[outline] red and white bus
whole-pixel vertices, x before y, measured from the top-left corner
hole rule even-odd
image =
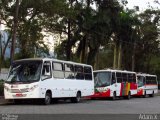
[[[154,94],[158,93],[158,87],[157,76],[155,75],[146,74],[142,74],[138,73],[137,76],[138,86],[138,90],[137,95],[140,96],[147,97],[149,94],[150,97],[154,97]]]
[[[115,70],[107,69],[105,70],[100,70],[94,71],[95,87],[95,91],[94,95],[91,96],[91,99],[100,98],[104,98],[111,97],[114,101],[116,98],[117,97],[123,96],[126,97],[128,99],[130,99],[131,96],[137,94],[137,85],[138,87],[136,80],[136,73],[134,72],[129,71]]]

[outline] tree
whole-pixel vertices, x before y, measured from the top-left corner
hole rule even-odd
[[[114,32],[113,41],[114,39],[114,62],[113,67],[115,68],[122,69],[126,69],[131,70],[132,67],[134,67],[134,65],[129,62],[132,61],[133,61],[134,64],[134,56],[135,42],[136,40],[137,42],[139,34],[138,36],[139,27],[140,23],[138,19],[135,15],[135,12],[130,10],[124,11],[126,10],[122,10],[120,13],[118,18],[117,21]],[[132,48],[131,50],[129,49]],[[130,66],[131,64],[132,66]],[[129,54],[130,53],[132,54]]]
[[[14,59],[15,49],[16,35],[18,24],[18,19],[19,5],[20,4],[19,0],[16,0],[15,6],[14,10],[15,9],[13,12],[15,13],[13,17],[14,17],[13,20],[14,21],[13,26],[12,38],[11,47],[11,51],[10,56],[11,62],[11,64]]]
[[[43,36],[41,32],[45,30],[45,26],[46,22],[45,17],[46,17],[46,13],[49,15],[52,11],[52,15],[56,16],[59,10],[58,9],[59,6],[55,6],[60,3],[62,3],[57,1],[59,0],[50,0],[46,1],[40,0],[41,1],[37,0],[32,1],[32,0],[23,1],[19,2],[19,0],[17,0],[15,3],[13,0],[5,1],[3,0],[1,4],[2,5],[1,8],[2,12],[1,13],[1,17],[5,24],[7,28],[11,31],[12,37],[12,44],[11,55],[11,59],[13,59],[14,49],[18,47],[20,54],[19,58],[33,57],[33,51],[40,49],[42,51],[48,53],[47,47],[48,46],[44,45],[43,38]],[[12,26],[13,24],[12,25],[14,19],[14,27]],[[17,30],[18,34],[16,36],[16,32]],[[19,11],[18,13],[18,9],[20,9]],[[44,48],[46,49],[42,49],[42,47]],[[9,43],[9,42],[10,41],[6,42]],[[15,39],[16,37],[16,41]]]
[[[159,49],[159,43],[160,43],[158,39],[159,27],[158,28],[160,16],[160,11],[158,10],[152,10],[148,9],[139,15],[139,19],[140,19],[142,24],[140,29],[141,31],[140,38],[141,38],[139,42],[137,43],[136,58],[140,58],[142,59],[137,59],[136,68],[137,71],[143,71],[148,73],[151,72],[152,67],[150,63],[152,60],[153,56],[158,56],[160,54]]]

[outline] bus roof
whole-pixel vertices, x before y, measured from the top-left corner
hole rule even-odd
[[[146,76],[157,77],[157,75],[155,75],[144,73],[137,73],[137,76]]]
[[[15,62],[28,61],[34,61],[39,60],[44,61],[48,60],[49,61],[61,62],[71,64],[81,65],[93,67],[91,65],[80,63],[69,61],[62,60],[50,58],[27,58],[25,59],[21,59],[13,61]]]
[[[110,69],[105,69],[101,70],[96,70],[92,72],[116,72],[129,73],[135,73],[136,75],[136,72],[123,70]]]

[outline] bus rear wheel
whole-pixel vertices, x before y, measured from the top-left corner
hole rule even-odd
[[[145,99],[147,97],[146,90],[143,96]]]
[[[71,98],[71,102],[73,103],[77,103],[81,101],[81,93],[79,92],[78,91],[76,97]]]
[[[131,97],[131,92],[129,90],[127,97],[125,97],[129,100]]]

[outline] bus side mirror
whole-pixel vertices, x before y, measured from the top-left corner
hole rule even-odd
[[[41,78],[43,80],[47,79],[51,77],[51,74],[50,73],[46,73],[42,75]]]
[[[48,72],[45,68],[44,71],[43,71],[41,79],[43,80],[47,79],[51,77],[51,74],[49,70]]]

